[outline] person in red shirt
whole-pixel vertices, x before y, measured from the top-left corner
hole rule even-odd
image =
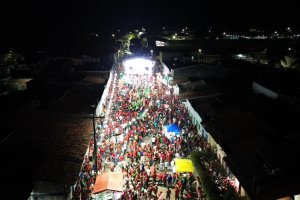
[[[145,175],[145,186],[148,187],[148,185],[149,177],[147,173],[145,173],[144,177]]]
[[[197,194],[198,198],[196,198],[200,200],[201,199],[202,191],[200,187],[198,187],[197,190]]]
[[[166,144],[167,144],[167,138],[165,137],[163,137],[163,143]]]
[[[167,176],[167,172],[164,172],[163,175],[163,179],[162,177],[163,182],[163,186],[166,186]]]
[[[160,153],[161,155],[162,161],[165,162],[166,158],[166,154]]]
[[[179,189],[177,185],[175,188],[175,200],[179,200]]]
[[[124,160],[124,156],[122,154],[119,156],[119,160],[122,161]]]
[[[133,153],[133,160],[136,160],[137,156],[137,151],[136,149]]]
[[[186,199],[192,199],[192,195],[190,191],[187,191],[186,195]]]
[[[102,167],[101,160],[99,160],[97,161],[98,165],[97,163],[98,169],[98,170],[101,174],[102,170]]]
[[[162,184],[163,180],[163,175],[160,171],[160,174],[159,172],[157,176],[159,180],[159,184]]]
[[[169,162],[171,162],[171,159],[170,154],[166,149],[165,153],[166,157],[166,161]]]
[[[131,160],[132,160],[132,153],[130,151],[127,153],[127,157]]]
[[[155,170],[152,174],[153,183],[156,183],[156,179],[157,175]]]

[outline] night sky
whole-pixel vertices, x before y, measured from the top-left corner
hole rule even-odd
[[[300,18],[295,1],[289,0],[275,2],[270,0],[266,1],[261,0],[243,1],[193,0],[176,1],[166,0],[138,1],[134,0],[130,1],[126,0],[119,1],[109,0],[105,1],[101,0],[84,0],[80,1],[62,0],[53,0],[15,1],[13,0],[1,7],[1,40],[2,46],[24,45],[41,46],[54,41],[59,37],[66,38],[75,37],[79,34],[92,32],[107,33],[111,33],[118,29],[125,31],[134,29],[142,26],[146,28],[157,29],[164,25],[171,28],[187,26],[197,29],[210,27],[243,29],[256,26],[261,27],[273,28],[289,26],[297,28],[297,19]]]

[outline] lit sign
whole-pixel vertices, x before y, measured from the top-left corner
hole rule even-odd
[[[165,42],[161,41],[156,41],[156,46],[165,46]]]

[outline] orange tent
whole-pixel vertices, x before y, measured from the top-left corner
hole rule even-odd
[[[120,191],[120,192],[123,191],[123,174],[120,172],[107,172],[97,176],[96,181],[94,187],[93,194],[99,193],[107,190]]]

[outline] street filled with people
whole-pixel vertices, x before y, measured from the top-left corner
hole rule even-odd
[[[175,158],[186,158],[195,150],[200,150],[204,148],[210,148],[207,142],[198,134],[185,106],[177,97],[174,93],[172,87],[164,83],[160,73],[147,75],[125,74],[121,67],[115,70],[114,78],[109,87],[108,97],[105,104],[103,111],[106,117],[104,120],[98,120],[96,132],[97,149],[96,150],[97,159],[96,164],[93,157],[94,153],[94,140],[91,139],[88,152],[84,159],[83,165],[73,193],[73,199],[91,199],[96,177],[96,175],[110,171],[113,172],[122,172],[124,178],[123,191],[120,199],[127,199],[131,200],[138,199],[205,199],[199,176],[194,173],[189,172],[185,173],[180,173],[176,171],[175,162]],[[170,132],[166,128],[172,126],[178,127],[180,131]]]

